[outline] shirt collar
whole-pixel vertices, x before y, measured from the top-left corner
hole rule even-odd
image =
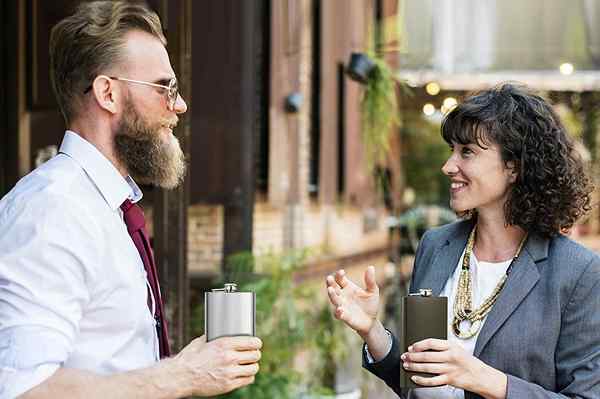
[[[123,177],[111,162],[92,144],[73,131],[67,130],[63,139],[59,152],[63,153],[75,160],[83,169],[98,189],[110,208],[114,210],[118,209],[125,199],[129,199],[134,203],[140,201],[143,195],[142,191],[130,176]]]

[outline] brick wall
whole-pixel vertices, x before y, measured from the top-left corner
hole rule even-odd
[[[301,226],[300,235],[296,241],[296,248],[310,248],[313,258],[349,255],[384,246],[387,241],[387,233],[383,224],[383,215],[379,215],[376,229],[366,232],[364,211],[355,208],[342,206],[334,207],[319,206],[315,204],[309,204],[295,208],[295,225]],[[218,273],[222,260],[223,232],[223,210],[222,206],[194,205],[189,208],[188,247],[188,258],[189,270],[194,273]],[[289,209],[282,207],[274,207],[265,202],[256,203],[254,214],[254,245],[253,252],[258,255],[266,253],[277,253],[291,247],[285,245],[285,223]],[[152,209],[145,209],[150,230],[151,229]]]
[[[214,272],[218,271],[222,260],[223,234],[223,206],[201,205],[194,205],[189,208],[188,243],[188,258],[189,270],[195,272]]]

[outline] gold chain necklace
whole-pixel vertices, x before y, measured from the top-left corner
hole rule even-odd
[[[472,309],[472,285],[470,273],[470,259],[475,241],[476,225],[471,232],[466,246],[454,304],[453,308],[454,316],[452,326],[453,333],[459,338],[464,339],[470,338],[477,334],[482,325],[482,321],[492,308],[505,284],[514,262],[519,255],[527,237],[527,234],[523,237],[511,262],[507,270],[489,297],[485,299],[479,308],[475,310]],[[469,321],[469,328],[463,333],[459,325],[464,321]]]

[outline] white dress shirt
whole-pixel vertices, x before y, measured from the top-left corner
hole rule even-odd
[[[473,305],[475,309],[479,307],[485,299],[489,297],[502,277],[506,272],[512,259],[502,262],[488,262],[478,261],[474,253],[472,253],[470,259],[470,269],[472,285],[472,295]],[[464,255],[464,251],[453,274],[447,281],[440,295],[448,298],[448,308],[447,312],[448,322],[448,341],[459,345],[467,352],[472,355],[474,351],[475,345],[480,332],[487,317],[483,319],[480,329],[474,336],[468,339],[461,339],[457,337],[451,332],[454,315],[453,309]],[[443,387],[423,388],[419,388],[413,389],[411,398],[422,399],[464,399],[464,390],[456,388],[452,386],[441,386]],[[368,361],[374,362],[366,347]],[[391,336],[388,345],[388,354],[392,347]]]
[[[154,321],[147,305],[147,282],[142,260],[128,233],[119,207],[127,197],[135,203],[143,195],[131,177],[123,178],[111,162],[91,144],[72,131],[66,131],[59,154],[23,178],[0,202],[0,399],[16,397],[47,379],[60,367],[83,369],[101,374],[120,372],[150,366],[158,360],[158,342]]]

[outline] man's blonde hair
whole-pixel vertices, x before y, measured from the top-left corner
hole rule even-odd
[[[144,4],[121,1],[95,1],[81,3],[74,14],[62,20],[52,29],[49,43],[50,61],[50,75],[53,88],[61,111],[68,125],[80,110],[85,90],[92,84],[96,76],[106,71],[109,67],[123,62],[123,49],[125,45],[125,34],[133,30],[140,30],[151,34],[156,37],[166,46],[166,39],[163,33],[159,17]]]

